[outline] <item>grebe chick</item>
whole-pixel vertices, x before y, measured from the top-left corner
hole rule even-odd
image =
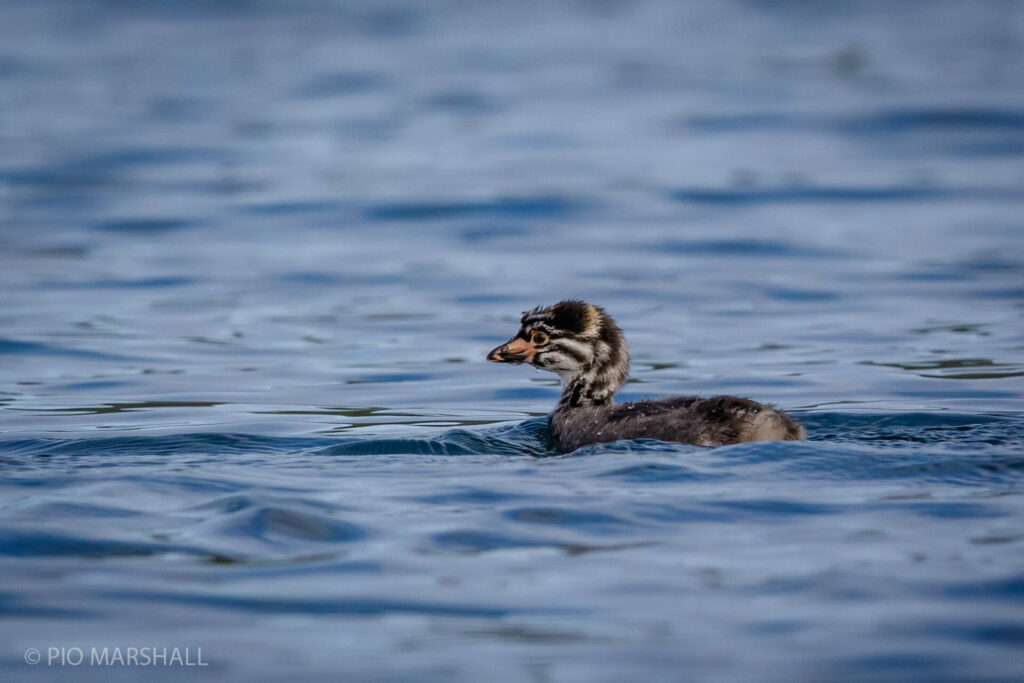
[[[614,405],[611,398],[624,384],[628,376],[629,360],[625,339],[620,329],[602,308],[577,300],[567,300],[546,308],[536,308],[523,314],[518,332],[506,343],[492,350],[486,360],[499,363],[528,364],[559,374],[564,392],[549,418],[554,438],[560,450],[570,452],[584,445],[625,439],[648,438],[707,446],[716,446],[751,441],[799,440],[807,437],[804,428],[777,408],[744,398],[725,396],[706,398],[683,396]]]

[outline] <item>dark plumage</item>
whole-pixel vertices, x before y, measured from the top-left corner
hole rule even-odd
[[[684,396],[614,405],[611,398],[627,380],[629,361],[625,339],[617,325],[601,308],[579,300],[569,300],[544,308],[537,308],[523,314],[519,331],[506,343],[492,350],[486,358],[492,362],[525,363],[560,374],[564,393],[550,417],[553,434],[559,448],[566,453],[588,444],[635,438],[648,438],[707,446],[715,446],[747,441],[796,440],[807,438],[803,427],[772,406],[733,396],[700,397]]]

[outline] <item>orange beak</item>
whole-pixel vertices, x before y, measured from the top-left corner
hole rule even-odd
[[[507,343],[492,350],[487,356],[487,360],[491,362],[520,364],[524,362],[529,363],[531,362],[537,350],[533,344],[520,338],[516,337],[511,340]]]

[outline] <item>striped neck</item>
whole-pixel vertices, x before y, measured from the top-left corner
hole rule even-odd
[[[618,387],[607,374],[585,373],[577,376],[565,384],[557,408],[575,408],[585,406],[607,405],[611,403],[614,394]]]

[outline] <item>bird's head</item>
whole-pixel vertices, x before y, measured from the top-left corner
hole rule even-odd
[[[538,368],[559,374],[566,388],[580,380],[592,390],[594,401],[607,400],[624,383],[628,374],[628,355],[624,337],[615,322],[599,307],[577,300],[567,300],[545,308],[539,307],[523,313],[518,332],[506,343],[492,350],[487,356],[487,360],[500,363],[529,363]]]

